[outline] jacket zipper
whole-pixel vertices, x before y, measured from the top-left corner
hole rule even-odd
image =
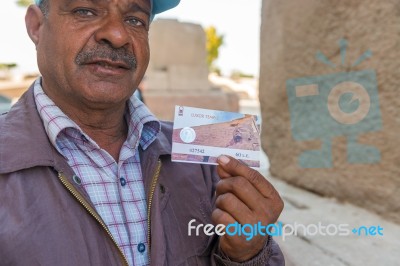
[[[67,189],[79,202],[89,213],[103,228],[107,233],[119,251],[122,260],[124,265],[129,266],[128,262],[124,254],[120,248],[109,230],[95,210],[91,207],[78,191],[76,189],[67,179],[63,174],[62,172],[58,172],[58,176],[63,185],[64,185]]]
[[[147,222],[148,228],[147,237],[149,249],[148,255],[149,257],[149,263],[150,261],[151,252],[150,254],[151,245],[151,208],[154,194],[155,190],[158,180],[159,177],[162,164],[161,160],[159,158],[158,160],[157,167],[152,179],[148,201],[147,218]]]

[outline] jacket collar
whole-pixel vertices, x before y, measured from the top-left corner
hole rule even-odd
[[[33,84],[29,89],[11,109],[6,115],[0,116],[0,174],[8,173],[30,168],[37,166],[45,166],[52,167],[61,172],[67,165],[64,157],[56,151],[54,147],[50,142],[46,133],[41,119],[37,111],[33,91]],[[170,133],[165,123],[162,123],[162,128],[155,141],[144,151],[141,150],[141,160],[145,162],[149,159],[157,158],[162,155],[170,154],[171,150]]]

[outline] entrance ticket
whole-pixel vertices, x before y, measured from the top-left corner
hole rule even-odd
[[[259,116],[212,110],[181,106],[176,106],[172,140],[172,161],[181,162],[207,164],[216,164],[217,157],[221,155],[229,155],[241,161],[251,167],[260,167],[260,126],[261,120]]]

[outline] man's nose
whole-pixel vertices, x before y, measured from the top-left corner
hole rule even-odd
[[[105,42],[110,44],[113,48],[118,48],[122,47],[126,45],[130,42],[130,37],[126,27],[125,23],[121,17],[117,15],[113,15],[109,14],[99,29],[95,32],[95,38],[97,42]]]

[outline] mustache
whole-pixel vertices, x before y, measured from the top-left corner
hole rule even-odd
[[[82,65],[92,63],[99,60],[109,60],[115,62],[122,62],[131,69],[136,69],[137,65],[137,61],[135,55],[129,52],[124,48],[113,48],[107,45],[98,45],[98,46],[80,51],[76,57],[75,61],[78,65]]]

